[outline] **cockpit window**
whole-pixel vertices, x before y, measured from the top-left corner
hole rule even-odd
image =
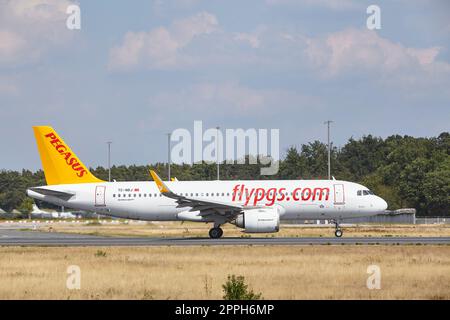
[[[370,190],[358,190],[357,192],[357,196],[373,195],[375,194]]]

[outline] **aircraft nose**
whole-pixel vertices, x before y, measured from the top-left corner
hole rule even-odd
[[[378,197],[377,206],[378,207],[380,211],[385,211],[387,209],[388,205],[386,201],[380,197]]]

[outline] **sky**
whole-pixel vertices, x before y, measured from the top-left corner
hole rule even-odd
[[[203,121],[203,128],[280,129],[280,155],[290,147],[317,140],[326,141],[326,120],[333,120],[331,132],[334,145],[340,147],[351,137],[357,138],[370,134],[384,138],[390,135],[435,136],[450,129],[450,3],[446,1],[394,0],[390,1],[328,0],[248,0],[244,1],[190,0],[145,0],[123,1],[99,0],[0,0],[0,169],[17,170],[24,168],[35,170],[41,167],[31,126],[36,125],[52,125],[86,165],[94,167],[107,164],[107,141],[112,141],[112,164],[146,164],[167,160],[167,133],[179,128],[193,129],[195,120]],[[372,4],[379,5],[381,29],[367,29],[367,7]],[[67,29],[67,8],[74,4],[80,8],[81,29]]]

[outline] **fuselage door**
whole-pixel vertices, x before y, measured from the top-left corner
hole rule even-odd
[[[106,186],[96,186],[95,193],[95,206],[106,206],[105,200]]]
[[[342,184],[334,184],[334,204],[337,205],[343,205],[345,204],[344,185]]]

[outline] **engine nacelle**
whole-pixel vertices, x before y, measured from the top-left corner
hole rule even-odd
[[[244,213],[240,214],[233,222],[236,226],[244,229],[244,232],[251,233],[271,233],[279,231],[279,218],[278,209],[271,207],[273,208],[262,208],[245,210]]]

